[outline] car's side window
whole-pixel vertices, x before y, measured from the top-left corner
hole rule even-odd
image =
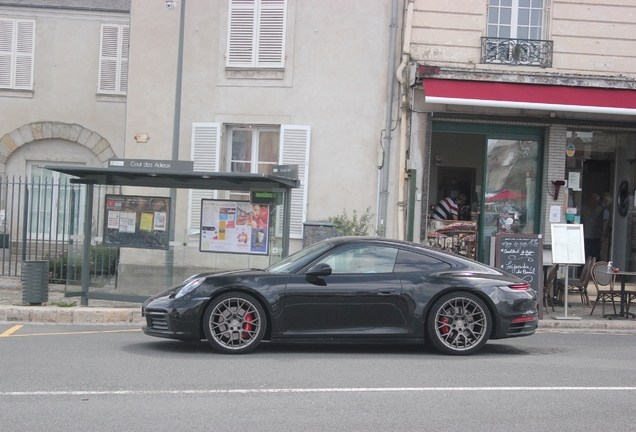
[[[450,269],[451,265],[449,263],[425,254],[416,253],[404,250],[400,250],[398,256],[395,268],[395,272],[398,273],[418,271],[425,272],[441,271]]]
[[[331,266],[333,273],[392,273],[395,266],[398,250],[393,248],[378,246],[355,246],[338,250],[321,260],[320,263],[325,263]]]

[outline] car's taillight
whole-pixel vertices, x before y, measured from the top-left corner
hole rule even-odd
[[[522,290],[526,290],[530,289],[530,284],[526,283],[524,284],[518,284],[508,285],[509,288],[513,290],[517,290],[521,291]]]
[[[512,320],[512,323],[525,322],[533,321],[537,319],[537,317],[535,316],[527,316],[529,317],[524,317],[516,318]]]

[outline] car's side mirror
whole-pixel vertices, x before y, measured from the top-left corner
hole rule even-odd
[[[306,274],[307,277],[317,278],[318,277],[323,277],[328,276],[332,274],[332,269],[329,264],[323,263],[319,263],[309,269]]]

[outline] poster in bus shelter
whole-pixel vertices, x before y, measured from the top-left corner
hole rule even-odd
[[[105,200],[104,231],[104,246],[110,246],[167,250],[169,246],[168,225],[170,205],[170,197],[133,196],[127,195],[106,195]]]
[[[228,201],[203,199],[201,211],[200,252],[238,253],[268,255],[269,214],[269,206],[256,204],[245,201]]]

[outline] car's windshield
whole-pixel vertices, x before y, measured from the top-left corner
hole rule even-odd
[[[302,267],[332,246],[328,243],[321,242],[310,246],[299,251],[266,268],[266,271],[277,273],[290,273]]]

